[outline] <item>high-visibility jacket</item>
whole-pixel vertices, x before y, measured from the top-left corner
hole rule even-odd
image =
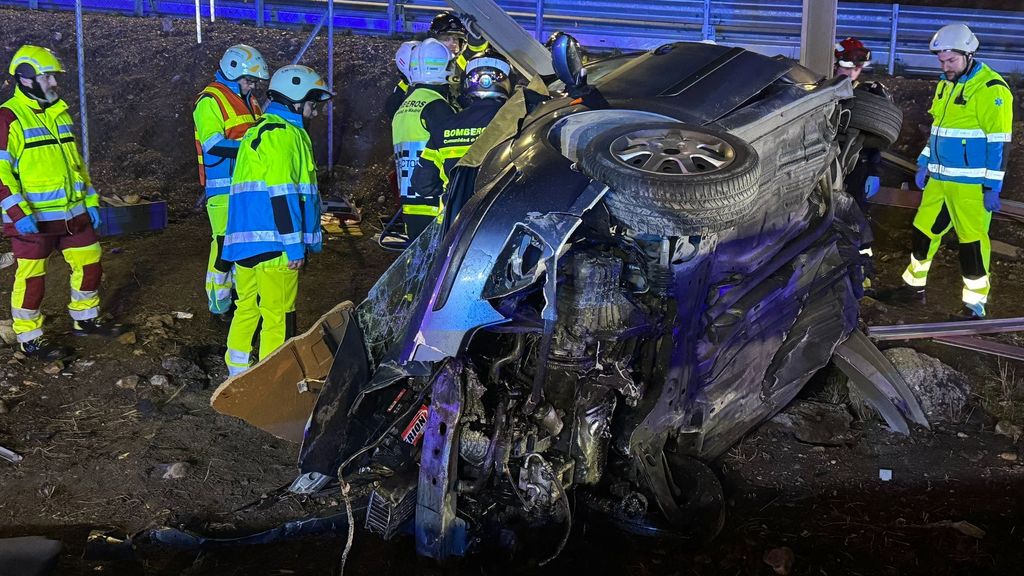
[[[1013,96],[1007,84],[1000,75],[983,63],[978,62],[955,83],[944,79],[938,83],[929,112],[933,119],[928,145],[923,150],[917,161],[920,166],[927,165],[930,177],[940,180],[966,184],[980,184],[997,192],[1001,190],[1010,150],[1013,108]]]
[[[477,45],[467,45],[466,49],[453,59],[457,67],[457,72],[459,76],[465,71],[468,61],[481,55],[487,51],[489,47],[489,44],[485,38],[481,44]]]
[[[430,137],[413,174],[411,185],[411,191],[414,196],[428,197],[440,195],[447,186],[450,172],[491,121],[504,104],[504,100],[494,99],[473,99],[468,107],[457,113],[445,122],[440,122],[430,130]]]
[[[252,93],[243,98],[237,83],[226,80],[218,71],[216,81],[207,86],[197,97],[193,112],[195,145],[197,153],[200,183],[205,186],[207,198],[228,193],[238,148],[238,142],[263,113]]]
[[[322,245],[320,226],[320,200],[317,187],[316,168],[310,139],[303,125],[301,115],[278,103],[273,103],[259,121],[248,130],[241,141],[229,197],[227,226],[223,252],[223,259],[251,267],[286,253],[289,261],[303,259],[306,251],[319,252]]]
[[[399,189],[404,213],[421,216],[436,216],[438,212],[438,198],[426,199],[413,196],[411,192],[411,178],[429,138],[431,127],[444,122],[454,115],[454,110],[448,102],[446,96],[446,87],[436,86],[416,85],[412,90],[395,115],[392,125],[392,133]]]
[[[403,77],[398,81],[391,94],[386,98],[384,106],[384,112],[389,121],[393,120],[396,113],[408,95],[409,91],[409,85]]]
[[[59,100],[46,107],[16,88],[12,96],[0,106],[0,205],[2,209],[5,235],[18,234],[12,223],[28,214],[34,215],[41,233],[67,233],[67,222],[86,213],[86,207],[99,207],[99,197],[93,188],[87,170],[76,146],[72,123],[66,102]]]

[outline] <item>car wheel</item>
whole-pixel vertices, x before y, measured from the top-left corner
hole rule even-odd
[[[610,187],[605,200],[611,214],[633,231],[668,236],[684,236],[727,228],[751,212],[760,174],[757,152],[748,143],[728,133],[672,122],[659,122],[618,126],[595,136],[587,146],[578,163],[579,169],[588,176]]]
[[[864,148],[887,149],[896,142],[901,131],[903,116],[902,110],[894,104],[885,96],[864,90],[855,90],[855,96],[850,102],[851,117],[847,128],[857,128],[864,136]]]

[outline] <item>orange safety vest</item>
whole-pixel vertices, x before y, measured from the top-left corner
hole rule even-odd
[[[209,97],[213,98],[219,108],[223,122],[225,139],[241,140],[247,130],[254,125],[262,114],[262,109],[251,93],[245,100],[222,83],[215,81],[206,87],[196,98],[194,105],[198,103],[202,98]],[[194,137],[197,154],[200,184],[206,185],[206,176],[203,151],[196,127],[194,131]]]

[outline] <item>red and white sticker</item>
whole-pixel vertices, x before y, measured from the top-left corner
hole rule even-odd
[[[402,440],[412,445],[416,445],[422,437],[427,423],[429,412],[429,407],[424,404],[419,409],[405,429],[402,433]]]

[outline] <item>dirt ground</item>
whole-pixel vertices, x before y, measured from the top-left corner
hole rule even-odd
[[[85,16],[93,176],[101,192],[138,193],[170,203],[172,223],[164,233],[104,240],[104,309],[134,327],[135,343],[72,339],[63,309],[66,299],[66,267],[54,258],[46,303],[48,333],[79,347],[79,360],[48,368],[15,358],[10,348],[0,348],[0,444],[26,457],[17,467],[0,461],[0,537],[36,534],[61,539],[66,545],[59,574],[330,574],[340,555],[342,538],[305,539],[256,548],[232,548],[200,554],[162,550],[141,550],[136,561],[83,558],[86,536],[96,528],[131,533],[153,526],[173,526],[221,536],[253,533],[305,515],[339,513],[337,500],[259,499],[293,480],[298,448],[209,409],[209,394],[225,375],[221,357],[227,327],[207,319],[202,285],[209,231],[204,216],[192,210],[197,194],[190,114],[191,97],[208,81],[224,48],[240,41],[259,47],[274,68],[290,61],[309,33],[220,24],[204,27],[204,43],[197,47],[187,22],[172,22],[169,33],[160,19]],[[804,443],[774,426],[762,428],[714,464],[727,488],[730,515],[723,536],[705,548],[681,549],[617,535],[580,523],[566,553],[549,567],[550,571],[636,574],[772,574],[762,557],[771,550],[787,546],[794,555],[793,574],[1017,574],[1024,555],[1024,466],[1000,454],[1022,455],[1018,444],[993,432],[998,418],[1023,418],[1024,378],[1011,372],[1020,365],[920,341],[909,344],[965,373],[974,388],[970,407],[956,420],[900,438],[873,420],[854,422],[848,439],[836,447]],[[362,237],[332,239],[302,274],[297,316],[302,330],[341,299],[359,301],[392,259],[371,241],[376,219],[394,209],[385,196],[389,138],[378,110],[391,87],[390,60],[397,42],[378,38],[337,36],[336,165],[330,190],[351,193],[365,212]],[[943,320],[959,303],[959,276],[954,243],[937,258],[927,307],[907,308],[868,303],[863,314],[869,324]],[[0,10],[0,37],[5,61],[19,44],[30,42],[52,47],[69,63],[74,61],[74,27],[70,15]],[[417,560],[409,537],[386,543],[357,532],[348,572],[383,574],[437,571],[431,564]],[[880,283],[894,286],[905,263],[912,211],[876,207],[873,212]],[[923,144],[932,80],[896,78],[889,81],[908,115],[897,151],[912,158]],[[995,255],[992,314],[998,317],[1024,316],[1021,255]],[[534,573],[540,570],[477,556],[446,568],[453,573]],[[1024,201],[1024,156],[1016,143],[1004,197]],[[993,237],[1024,247],[1024,225],[1000,221],[993,225]],[[0,270],[0,318],[6,317],[13,269]],[[324,71],[325,40],[318,39],[304,62]],[[76,74],[68,73],[62,93],[76,111]],[[312,133],[321,161],[326,160],[324,118]],[[892,172],[884,184],[897,186],[909,176]],[[879,468],[893,470],[892,481],[879,481]],[[1022,337],[1007,335],[997,339],[1024,346]],[[164,479],[167,472],[183,472],[180,478]]]

